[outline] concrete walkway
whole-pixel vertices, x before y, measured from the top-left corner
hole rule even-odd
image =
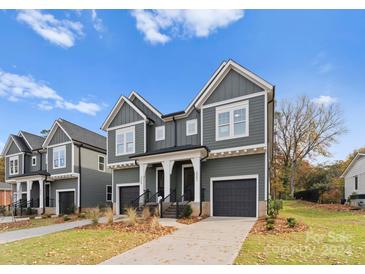
[[[210,265],[223,264],[225,265],[232,264],[239,251],[244,240],[254,224],[256,220],[251,218],[211,217],[200,222],[191,225],[179,226],[177,231],[171,234],[157,239],[114,257],[104,262],[103,264],[113,265],[122,264],[136,265],[137,264],[146,265],[150,264],[154,265],[161,264],[206,264]]]
[[[5,232],[0,233],[0,244],[8,243],[11,242],[24,239],[40,236],[48,234],[62,231],[67,230],[74,228],[79,227],[86,225],[91,224],[91,220],[78,220],[80,221],[76,221],[64,223],[45,226],[38,227],[34,228],[24,229]]]

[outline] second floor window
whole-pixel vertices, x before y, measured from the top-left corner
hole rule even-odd
[[[194,120],[190,120],[186,121],[186,134],[187,136],[196,135],[197,133],[197,119],[192,119]]]
[[[14,156],[9,159],[9,175],[17,175],[19,172],[19,158],[18,156]]]
[[[53,168],[56,169],[61,168],[65,168],[66,166],[66,148],[65,146],[61,146],[59,147],[55,147],[53,150]]]
[[[36,156],[34,156],[31,158],[32,166],[36,166]]]
[[[216,141],[222,140],[244,137],[248,136],[248,103],[246,100],[245,102],[241,102],[221,107],[217,107],[216,112]]]
[[[355,176],[355,190],[358,190],[358,176]]]
[[[105,157],[103,156],[98,156],[98,170],[101,171],[105,171]]]
[[[117,156],[122,155],[131,154],[135,153],[135,127],[128,127],[130,128],[125,128],[117,130],[116,133],[116,154]]]
[[[165,126],[158,126],[160,127],[156,127],[155,130],[155,139],[156,141],[160,141],[165,140]]]

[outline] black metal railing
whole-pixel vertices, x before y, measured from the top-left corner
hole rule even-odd
[[[193,190],[194,185],[189,185],[188,187],[184,188],[184,194],[183,194],[179,197],[176,200],[176,219],[180,218],[185,209],[192,200],[194,199]],[[181,204],[183,207],[180,213],[180,208]],[[187,198],[186,202],[185,199],[185,198]]]
[[[158,202],[159,192],[156,192],[156,193],[150,196],[148,200],[146,200],[146,203],[156,203]]]
[[[164,197],[160,200],[160,217],[163,218],[163,214],[164,210],[163,209],[163,204],[168,198],[169,200],[169,202],[173,202],[176,201],[176,189],[175,189],[173,190],[172,190],[170,194]]]
[[[147,188],[147,190],[129,203],[129,207],[136,208],[137,208],[142,204],[143,206],[145,205],[147,200],[149,199],[150,192]],[[142,202],[141,201],[142,199]]]

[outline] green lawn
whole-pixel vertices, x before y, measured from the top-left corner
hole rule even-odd
[[[153,239],[155,236],[145,233],[124,232],[111,229],[74,229],[67,231],[38,237],[0,245],[0,264],[97,264],[123,252]]]
[[[237,264],[345,264],[365,264],[365,215],[349,212],[338,212],[326,209],[321,209],[310,207],[308,203],[296,201],[286,201],[282,210],[279,216],[284,218],[293,217],[309,226],[308,230],[304,232],[295,232],[286,234],[268,235],[250,234],[244,243],[238,256],[235,262]]]
[[[50,225],[59,223],[63,222],[63,218],[62,217],[56,218],[34,219],[31,219],[27,221],[18,221],[10,223],[4,223],[0,224],[0,233],[3,232],[16,230],[23,229],[33,228],[37,227]]]

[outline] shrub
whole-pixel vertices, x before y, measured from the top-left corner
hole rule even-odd
[[[269,230],[273,230],[274,228],[274,224],[271,224],[267,223],[266,225],[266,229]]]
[[[134,226],[137,222],[137,213],[135,209],[133,208],[128,208],[126,211],[126,213],[128,217],[127,224],[130,226]]]
[[[144,221],[146,221],[151,217],[151,213],[149,207],[144,207],[143,211],[142,212],[142,217]]]
[[[68,215],[65,215],[64,214],[63,219],[65,222],[71,220],[71,219]]]
[[[90,210],[87,212],[87,216],[90,220],[91,218],[92,224],[96,225],[97,223],[98,225],[99,220],[100,212],[98,208]]]
[[[85,212],[82,212],[78,214],[78,218],[83,219],[85,219],[87,217]]]
[[[106,211],[107,223],[109,224],[113,224],[113,220],[114,216],[113,211],[111,208],[108,208]]]
[[[273,218],[276,218],[278,216],[279,212],[283,207],[283,205],[282,200],[269,200],[268,203],[268,215]]]
[[[154,216],[153,216],[150,221],[150,225],[152,229],[153,228],[154,229],[159,227],[160,226],[159,219],[158,217]]]
[[[192,214],[193,211],[190,205],[189,204],[185,206],[182,213],[183,217],[188,218],[190,218]]]
[[[266,219],[266,223],[269,224],[270,224],[274,225],[275,223],[275,219],[271,217],[267,217]]]
[[[295,218],[291,217],[290,217],[288,218],[287,219],[287,223],[290,228],[294,228],[297,224],[297,222]]]

